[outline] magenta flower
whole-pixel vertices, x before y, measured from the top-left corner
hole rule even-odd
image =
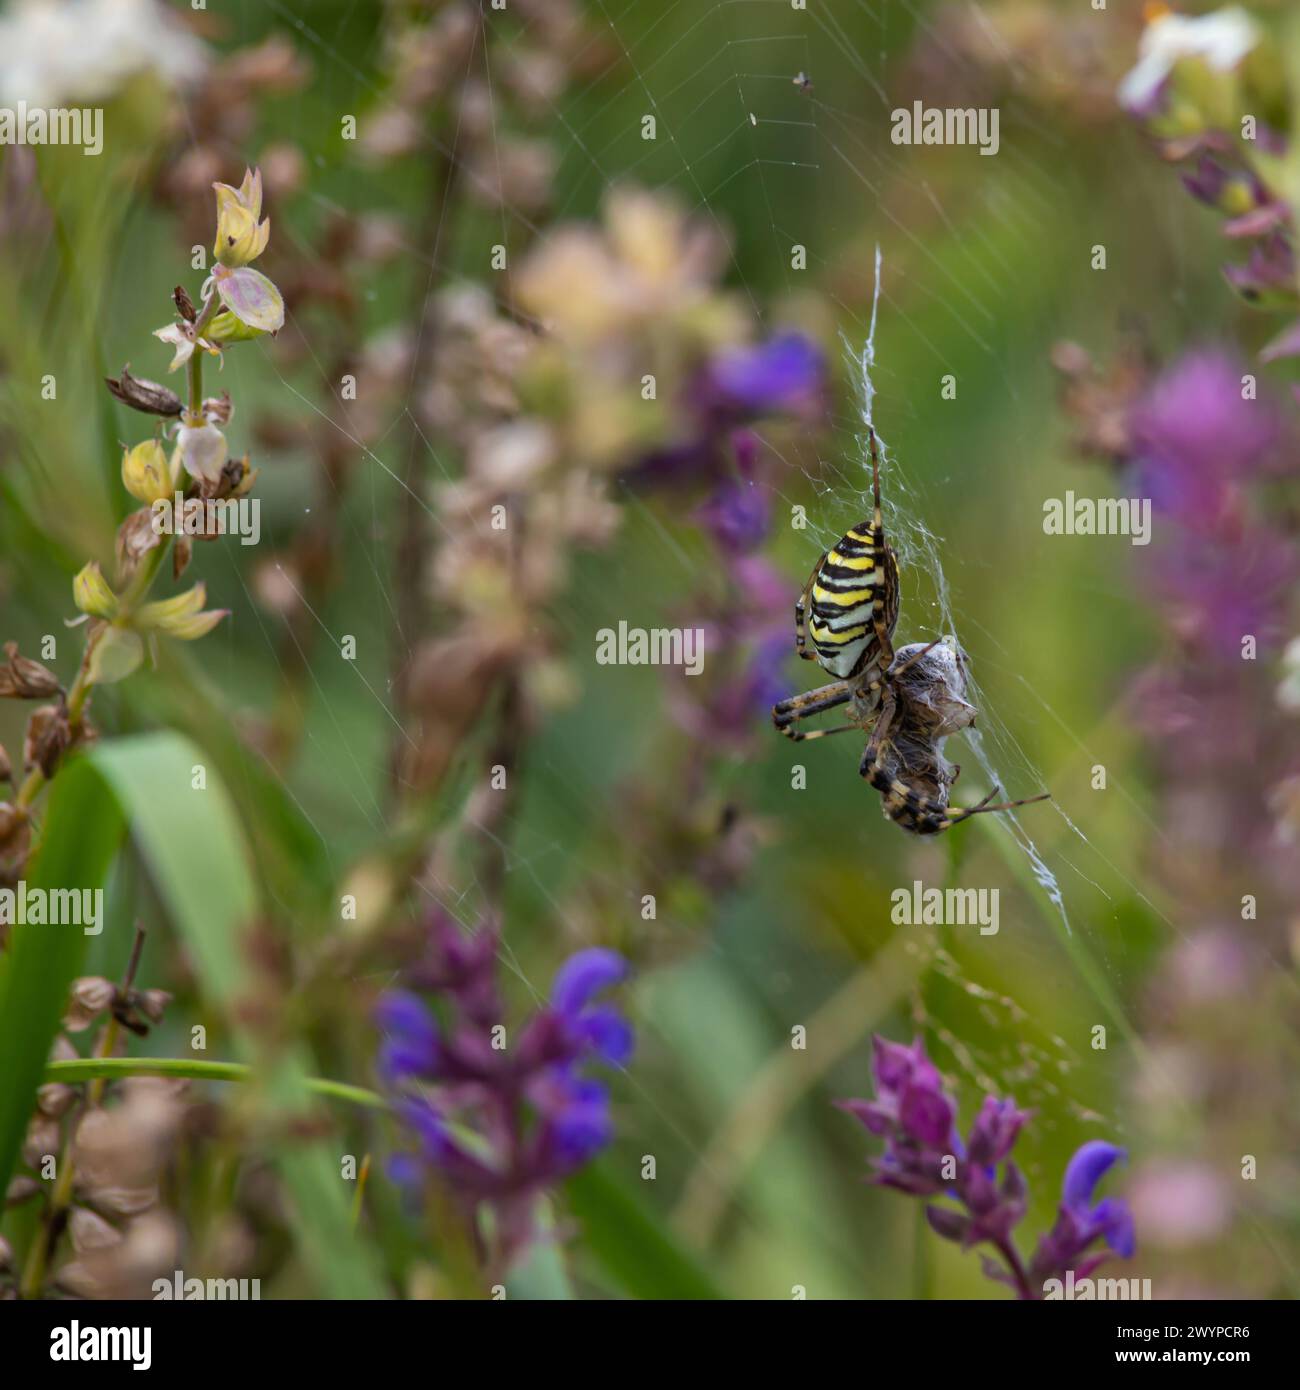
[[[1291,587],[1300,569],[1294,545],[1279,533],[1260,525],[1233,536],[1225,525],[1216,544],[1190,534],[1155,551],[1150,563],[1155,589],[1169,604],[1171,625],[1182,639],[1223,660],[1240,659],[1242,638],[1253,635],[1260,646],[1271,646],[1285,634]]]
[[[1202,532],[1215,528],[1232,502],[1232,487],[1262,471],[1280,439],[1280,422],[1269,403],[1242,398],[1243,367],[1223,352],[1207,349],[1189,353],[1164,372],[1134,409],[1131,422],[1137,460],[1136,492],[1151,499],[1154,509]]]

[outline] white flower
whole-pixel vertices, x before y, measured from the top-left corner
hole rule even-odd
[[[1245,9],[1233,6],[1201,16],[1187,16],[1170,12],[1160,14],[1146,26],[1139,45],[1139,62],[1121,81],[1118,91],[1119,104],[1130,110],[1141,110],[1147,107],[1179,61],[1186,58],[1200,58],[1217,71],[1226,72],[1235,68],[1259,42],[1260,30]]]
[[[175,371],[188,362],[197,346],[214,355],[221,356],[219,347],[206,338],[196,338],[188,326],[174,323],[154,331],[154,336],[175,347],[175,354],[168,368],[169,373]]]
[[[177,443],[183,468],[194,478],[212,484],[219,482],[229,449],[225,436],[214,424],[206,423],[200,426],[181,425],[178,430]]]
[[[192,81],[200,75],[206,63],[206,47],[179,23],[166,7],[155,0],[17,0],[0,19],[0,101],[11,105],[21,100],[31,107],[53,107],[106,100],[122,89],[132,77],[147,72],[175,87]]]

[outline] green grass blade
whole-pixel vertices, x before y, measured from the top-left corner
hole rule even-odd
[[[701,1267],[665,1231],[663,1221],[648,1214],[641,1203],[610,1176],[601,1164],[593,1164],[567,1182],[565,1190],[570,1209],[581,1224],[585,1243],[608,1274],[630,1295],[639,1299],[693,1299],[716,1300],[724,1297]]]
[[[44,1082],[74,1084],[101,1078],[112,1079],[134,1076],[179,1077],[202,1081],[246,1083],[257,1079],[252,1067],[241,1063],[197,1060],[181,1058],[114,1057],[56,1061],[45,1064]],[[304,1083],[314,1094],[367,1108],[386,1109],[389,1103],[385,1097],[374,1091],[325,1078],[308,1077]]]
[[[115,741],[97,748],[89,756],[115,792],[131,826],[132,835],[174,923],[193,954],[203,992],[225,1017],[235,1051],[250,1062],[259,1062],[257,1041],[239,1024],[239,1002],[247,996],[247,930],[257,909],[255,888],[233,803],[200,749],[177,734],[164,732]],[[361,1243],[352,1227],[348,1187],[340,1174],[338,1145],[322,1140],[284,1142],[274,1159],[290,1193],[305,1264],[328,1296],[336,1298],[379,1298],[388,1295],[373,1251]],[[277,1054],[271,1072],[256,1071],[268,1106],[280,1114],[300,1113],[312,1103],[306,1058],[297,1051]],[[198,767],[203,766],[206,786],[195,789]]]
[[[70,984],[80,971],[87,943],[81,927],[25,924],[12,926],[11,947],[0,959],[0,1192],[7,1188],[35,1103],[35,1092],[42,1081],[48,1053],[67,1004]],[[83,762],[72,762],[54,781],[46,811],[44,842],[30,869],[27,887],[39,889],[102,888],[123,836],[122,812],[100,778]]]

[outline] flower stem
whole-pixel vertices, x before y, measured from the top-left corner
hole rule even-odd
[[[188,393],[189,397],[187,415],[196,423],[202,415],[202,370],[204,349],[197,344],[187,364]],[[192,327],[193,336],[197,340],[216,312],[218,297],[214,288],[205,300],[202,308]]]
[[[89,677],[90,660],[96,645],[109,625],[101,623],[96,625],[89,634],[77,675],[67,693],[65,702],[70,733],[74,742],[81,732],[85,709],[92,687]],[[169,537],[144,556],[128,588],[121,597],[117,620],[128,617],[148,594],[170,545]],[[23,782],[14,801],[15,807],[25,812],[29,810],[49,779],[41,767],[33,767]]]
[[[1015,1280],[1017,1289],[1017,1295],[1021,1300],[1032,1301],[1037,1300],[1037,1295],[1033,1290],[1018,1252],[1010,1237],[1004,1237],[992,1243],[1002,1256]]]
[[[219,1061],[204,1061],[182,1058],[98,1057],[46,1063],[45,1081],[71,1084],[99,1078],[105,1080],[136,1076],[182,1077],[195,1080],[246,1083],[253,1081],[256,1073],[247,1064]],[[389,1102],[381,1095],[368,1089],[325,1078],[313,1077],[306,1080],[306,1087],[317,1095],[369,1108],[385,1108]]]

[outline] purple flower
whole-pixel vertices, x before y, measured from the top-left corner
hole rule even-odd
[[[437,1025],[430,1011],[419,997],[405,991],[392,991],[382,997],[376,1012],[376,1024],[386,1035],[380,1054],[380,1070],[386,1081],[395,1082],[411,1077],[433,1077],[437,1072],[442,1056]]]
[[[570,1018],[577,1018],[594,995],[626,979],[628,968],[626,960],[616,952],[601,948],[590,948],[576,953],[557,972],[552,986],[551,1003],[553,1008]]]
[[[1225,525],[1214,543],[1192,536],[1160,548],[1150,560],[1155,589],[1170,603],[1172,625],[1182,639],[1221,659],[1240,659],[1242,637],[1252,634],[1261,646],[1271,645],[1284,633],[1291,587],[1300,568],[1293,543],[1277,533],[1261,526],[1235,536]]]
[[[375,1020],[385,1035],[380,1051],[379,1070],[395,1095],[398,1116],[416,1141],[416,1152],[398,1155],[389,1168],[395,1180],[415,1194],[434,1176],[469,1208],[491,1204],[496,1245],[490,1257],[504,1270],[534,1239],[533,1209],[537,1195],[586,1163],[614,1137],[606,1086],[583,1073],[592,1062],[621,1067],[633,1053],[633,1030],[618,1009],[597,997],[628,978],[628,962],[615,951],[595,947],[574,953],[557,971],[549,1000],[513,1035],[503,1028],[496,978],[497,931],[488,927],[468,935],[441,912],[430,921],[427,953],[409,973],[412,981],[437,995],[446,1023],[440,1024],[421,996],[406,990],[389,991],[379,1001]]]
[[[1103,1176],[1117,1163],[1127,1158],[1124,1150],[1099,1139],[1083,1143],[1068,1163],[1062,1185],[1062,1195],[1057,1222],[1051,1231],[1041,1239],[1030,1269],[1038,1279],[1061,1278],[1072,1268],[1078,1278],[1086,1277],[1105,1257],[1104,1251],[1082,1258],[1098,1240],[1104,1240],[1108,1247],[1123,1258],[1131,1258],[1136,1248],[1134,1224],[1130,1208],[1122,1199],[1109,1197],[1093,1205],[1092,1196]]]
[[[1137,488],[1140,495],[1151,497],[1153,508],[1203,532],[1215,528],[1226,511],[1234,484],[1260,471],[1280,437],[1279,422],[1271,407],[1262,401],[1242,399],[1242,367],[1223,352],[1204,349],[1185,356],[1163,373],[1136,407],[1131,424],[1138,457]]]
[[[970,1132],[968,1144],[968,1156],[971,1162],[980,1165],[996,1165],[1005,1159],[1014,1145],[1021,1129],[1028,1118],[1028,1113],[1019,1109],[1013,1101],[987,1096]]]
[[[410,984],[428,993],[449,997],[462,1012],[482,1023],[499,1019],[502,1012],[497,990],[496,961],[500,938],[499,929],[493,921],[482,924],[475,931],[467,932],[444,910],[436,908],[427,923],[424,955],[407,971]]]
[[[1105,1141],[1095,1140],[1084,1143],[1072,1157],[1067,1166],[1062,1183],[1062,1204],[1070,1208],[1081,1209],[1088,1207],[1093,1192],[1103,1176],[1114,1164],[1126,1158],[1126,1151]]]
[[[534,1098],[543,1119],[537,1147],[546,1164],[559,1174],[568,1173],[584,1165],[613,1140],[613,1129],[607,1089],[600,1081],[561,1075],[549,1078]]]
[[[684,437],[641,458],[630,471],[633,481],[668,487],[702,482],[715,483],[725,472],[728,460],[728,437],[735,429],[760,419],[785,416],[806,417],[819,413],[824,402],[825,372],[821,350],[810,338],[796,332],[785,332],[761,344],[723,351],[701,366],[688,387],[683,405],[689,421]],[[758,519],[750,517],[742,528],[749,531]]]
[[[981,1243],[992,1245],[1003,1262],[985,1259],[985,1271],[1026,1299],[1041,1298],[1043,1281],[1069,1268],[1096,1241],[1104,1237],[1113,1249],[1128,1257],[1134,1249],[1133,1221],[1126,1203],[1113,1197],[1091,1206],[1092,1194],[1101,1177],[1123,1152],[1102,1140],[1085,1143],[1067,1166],[1057,1226],[1041,1241],[1032,1266],[1026,1271],[1013,1239],[1014,1229],[1024,1217],[1029,1197],[1025,1178],[1009,1156],[1029,1115],[1010,1100],[987,1096],[963,1145],[956,1127],[956,1107],[919,1039],[909,1047],[879,1037],[873,1038],[874,1099],[836,1102],[886,1144],[875,1164],[875,1182],[923,1198],[947,1196],[959,1206],[927,1205],[925,1217],[936,1234],[968,1248]],[[1093,1256],[1080,1277],[1103,1256]]]
[[[551,1008],[562,1017],[571,1036],[583,1047],[589,1049],[609,1065],[621,1066],[630,1058],[633,1047],[633,1035],[629,1024],[616,1009],[608,1006],[588,1006],[594,995],[623,981],[629,972],[626,960],[616,952],[600,948],[590,948],[573,955],[557,974],[552,989]]]
[[[1249,303],[1260,305],[1267,303],[1293,304],[1296,270],[1294,253],[1286,236],[1277,230],[1252,245],[1246,264],[1224,266],[1223,273],[1230,285]]]
[[[954,1160],[959,1144],[954,1130],[955,1106],[944,1092],[942,1077],[926,1056],[920,1038],[909,1048],[877,1036],[873,1040],[873,1069],[877,1096],[873,1102],[853,1100],[836,1103],[860,1120],[871,1133],[886,1138],[886,1148],[876,1163],[877,1183],[916,1195],[939,1195],[950,1185],[951,1177],[944,1171]]]
[[[768,494],[755,478],[758,441],[747,431],[737,431],[732,441],[736,459],[736,470],[733,476],[720,479],[709,496],[695,514],[696,519],[711,536],[724,553],[730,555],[753,551],[763,544],[769,535],[771,507]]]
[[[797,413],[816,405],[821,391],[823,379],[823,361],[821,351],[811,339],[797,332],[784,332],[756,346],[733,349],[713,359],[706,374],[707,392],[711,394],[715,409],[743,418],[782,413]]]
[[[785,697],[789,688],[784,670],[792,645],[789,633],[783,628],[765,637],[755,647],[745,674],[743,700],[746,709],[765,716],[769,714],[771,707]]]

